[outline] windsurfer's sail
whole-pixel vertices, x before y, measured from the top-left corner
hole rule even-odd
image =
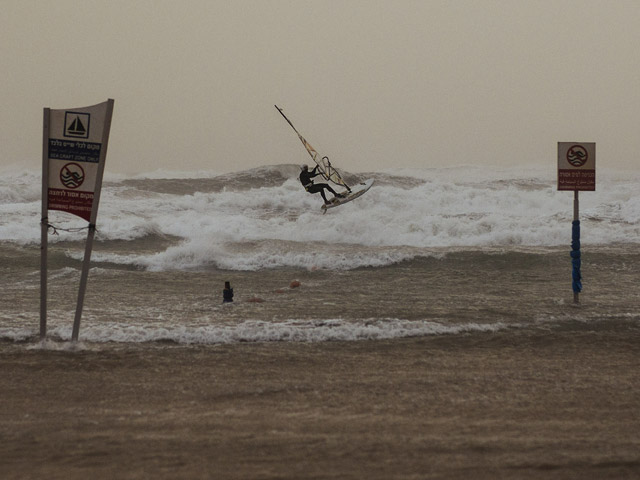
[[[332,165],[328,157],[326,156],[320,158],[318,153],[297,130],[290,120],[285,115],[282,110],[276,105],[274,105],[276,108],[294,130],[307,151],[317,165],[319,173],[327,180],[339,185],[343,186],[350,192],[351,188],[348,186],[339,173]]]

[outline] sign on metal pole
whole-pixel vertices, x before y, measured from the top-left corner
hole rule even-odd
[[[114,101],[110,99],[105,102],[92,106],[67,109],[44,109],[43,132],[43,168],[41,242],[41,294],[40,335],[43,339],[46,335],[47,238],[49,225],[48,210],[57,210],[76,215],[89,222],[87,239],[72,338],[77,340],[92,247],[111,123]]]
[[[595,191],[596,179],[595,160],[596,162],[596,152],[595,143],[563,142],[558,142],[558,190],[565,191]]]
[[[579,191],[596,191],[596,143],[566,142],[558,142],[558,191],[574,191],[574,207],[572,227],[572,286],[574,294],[574,303],[579,304],[579,294],[582,288],[580,240],[579,201]]]

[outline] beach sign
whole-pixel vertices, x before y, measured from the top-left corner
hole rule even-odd
[[[595,143],[589,142],[558,142],[558,191],[595,191],[596,187],[596,150]]]
[[[574,202],[572,228],[572,238],[570,255],[572,259],[572,287],[574,294],[574,303],[579,305],[579,295],[582,289],[579,208],[579,191],[595,191],[596,184],[595,179],[596,144],[592,142],[558,142],[558,191],[574,191]]]
[[[43,147],[46,152],[46,160],[48,164],[47,187],[48,210],[61,210],[78,216],[90,222],[94,202],[98,204],[96,189],[100,186],[106,152],[109,124],[114,101],[110,100],[93,106],[60,110],[48,109],[48,118],[45,118],[45,126],[48,130]]]
[[[73,332],[73,340],[77,340],[79,325],[87,279],[98,208],[114,103],[113,98],[92,106],[64,109],[55,109],[45,108],[43,118],[43,165],[42,188],[41,251],[41,292],[40,337],[44,339],[46,330],[47,250],[49,224],[48,213],[50,209],[66,212],[88,221],[88,232]]]

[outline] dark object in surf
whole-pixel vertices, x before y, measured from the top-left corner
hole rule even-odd
[[[233,297],[234,295],[233,290],[230,285],[230,282],[226,281],[228,282],[225,282],[225,287],[223,291],[223,303],[226,303],[233,302]]]

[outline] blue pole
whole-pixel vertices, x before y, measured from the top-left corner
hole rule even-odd
[[[571,242],[572,249],[571,254],[573,271],[572,276],[573,280],[572,285],[574,293],[578,294],[582,291],[581,274],[580,270],[581,266],[580,237],[580,221],[575,219],[572,223],[572,244]]]
[[[572,286],[574,294],[574,303],[579,304],[579,294],[582,290],[581,263],[580,240],[579,202],[577,189],[574,193],[574,219],[572,223],[572,242],[571,244],[572,250],[570,254],[572,259]]]

